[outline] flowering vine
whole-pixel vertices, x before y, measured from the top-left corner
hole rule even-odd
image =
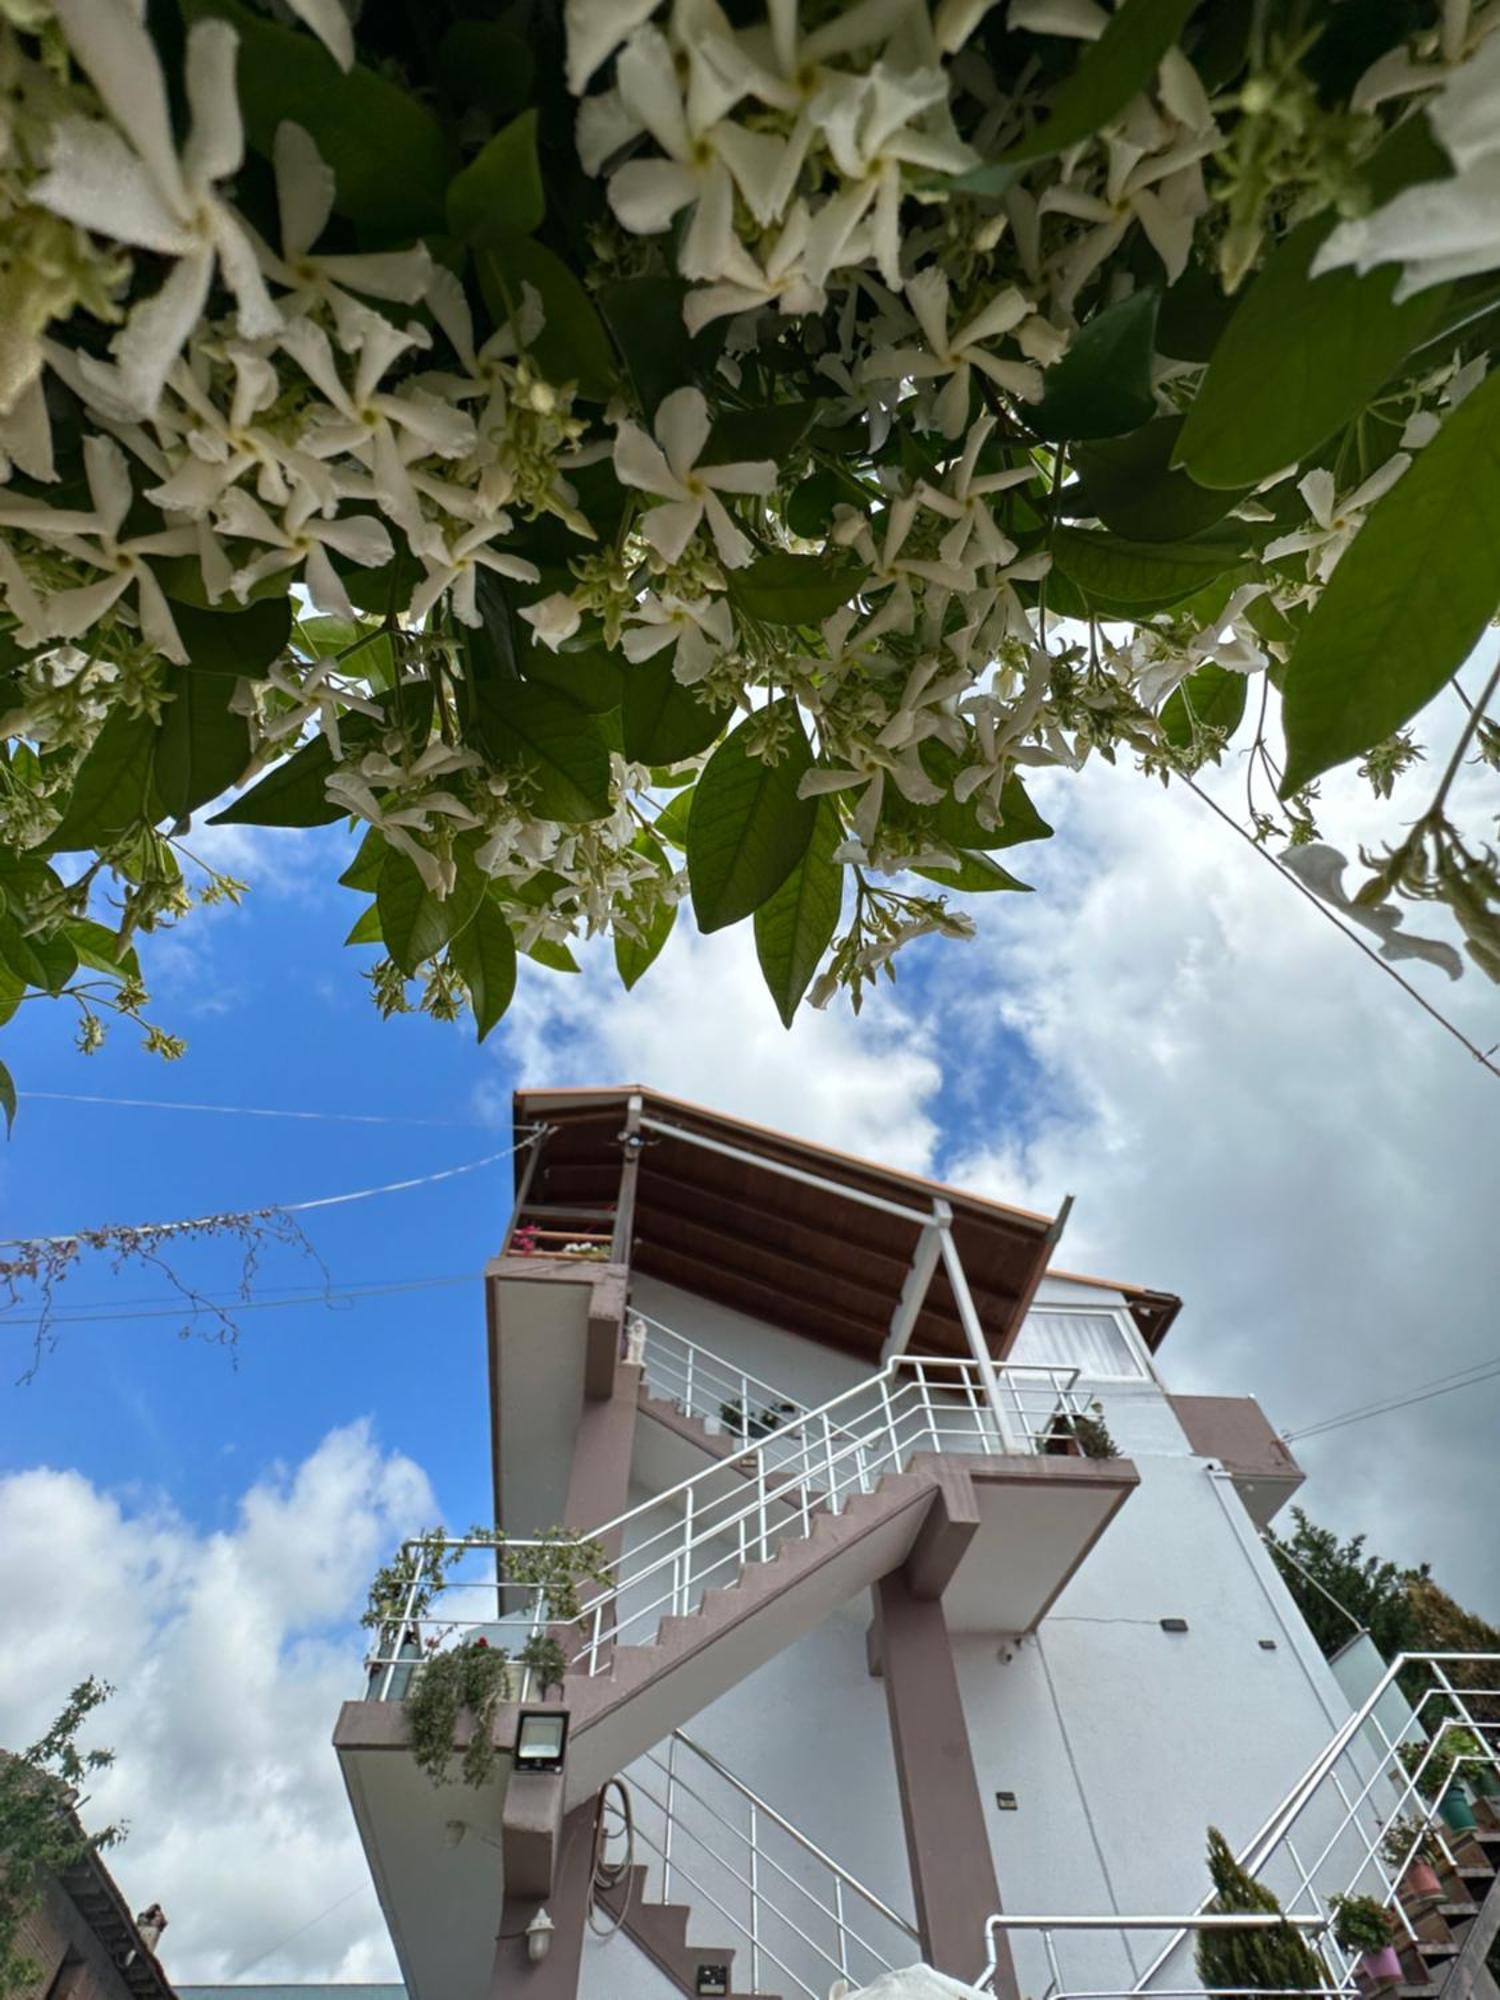
[[[1447,689],[1500,601],[1500,396],[1488,371],[1495,294],[1496,5],[1210,7],[1187,0],[776,0],[730,9],[713,0],[450,0],[405,12],[331,0],[0,0],[0,1019],[34,994],[73,995],[92,1046],[105,1008],[141,1017],[134,935],[184,914],[192,816],[276,828],[354,821],[364,838],[342,881],[367,900],[353,927],[380,1008],[501,1019],[523,954],[565,971],[578,938],[609,933],[626,985],[649,969],[686,899],[705,931],[747,919],[778,1010],[864,988],[913,936],[970,932],[964,897],[1026,886],[996,855],[1048,836],[1027,777],[1122,755],[1166,780],[1243,751],[1248,832],[1316,852],[1302,879],[1371,919],[1387,954],[1459,955],[1401,930],[1402,899],[1445,903],[1482,969],[1500,975],[1500,873],[1484,834],[1451,819],[1453,772],[1500,756],[1484,689],[1436,799],[1344,895],[1341,856],[1319,839],[1318,779],[1357,759],[1381,798],[1422,761],[1413,721]],[[243,887],[208,871],[209,898]]]

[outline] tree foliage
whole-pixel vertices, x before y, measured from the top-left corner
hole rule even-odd
[[[112,1763],[112,1752],[101,1748],[81,1749],[76,1738],[87,1718],[113,1691],[92,1677],[76,1686],[56,1719],[42,1737],[19,1755],[0,1753],[0,2000],[28,1992],[44,1971],[20,1947],[21,1923],[39,1903],[47,1881],[91,1853],[111,1846],[123,1836],[121,1827],[110,1825],[88,1836],[77,1818],[81,1788],[90,1776]]]
[[[1202,1930],[1197,1937],[1196,1964],[1199,1977],[1208,1989],[1291,1991],[1320,1988],[1328,1983],[1316,1954],[1294,1927],[1284,1925],[1242,1930]],[[1275,1894],[1240,1866],[1219,1828],[1208,1828],[1208,1866],[1214,1893],[1205,1907],[1209,1913],[1279,1913],[1281,1906]]]
[[[505,1015],[520,956],[571,970],[574,939],[610,932],[623,981],[645,977],[685,899],[705,930],[749,919],[775,1007],[863,991],[912,937],[972,929],[964,897],[1026,886],[989,856],[1049,832],[1025,792],[1033,771],[1124,757],[1164,780],[1243,754],[1246,831],[1312,855],[1302,878],[1381,942],[1460,969],[1456,951],[1400,930],[1403,901],[1445,903],[1478,966],[1500,978],[1497,859],[1454,787],[1468,760],[1500,761],[1487,687],[1461,712],[1447,689],[1500,600],[1500,393],[1491,378],[1500,232],[1477,223],[1494,157],[1495,0],[1446,8],[1144,0],[780,8],[546,0],[439,0],[412,8],[310,0],[13,0],[0,13],[6,140],[0,156],[0,1022],[28,998],[68,996],[91,1048],[109,1011],[146,1023],[136,938],[244,885],[193,860],[193,817],[274,830],[353,822],[365,837],[344,877],[378,1006],[474,1017],[481,1038]],[[1406,806],[1349,899],[1319,825],[1321,776],[1355,759],[1382,799],[1423,759],[1418,717],[1439,700],[1462,730],[1425,808]]]

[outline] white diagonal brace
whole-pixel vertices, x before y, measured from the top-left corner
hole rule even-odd
[[[933,1217],[920,1231],[881,1355],[882,1366],[906,1351],[942,1251],[942,1237],[951,1224],[951,1206],[944,1200],[935,1200],[933,1206]]]

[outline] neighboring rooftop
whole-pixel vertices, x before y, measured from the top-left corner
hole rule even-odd
[[[865,1359],[878,1360],[927,1215],[939,1199],[952,1206],[953,1232],[976,1306],[997,1357],[1008,1351],[1049,1261],[1062,1221],[819,1146],[634,1085],[603,1088],[517,1091],[513,1107],[518,1141],[539,1123],[550,1127],[525,1190],[528,1203],[554,1210],[566,1227],[602,1215],[618,1198],[625,1116],[632,1095],[641,1097],[644,1147],[635,1194],[633,1268],[735,1309],[785,1323],[789,1304],[795,1309],[797,1330]],[[941,1266],[933,1274],[910,1343],[915,1352],[964,1355],[968,1350],[951,1285]],[[1171,1294],[1112,1284],[1124,1297],[1150,1348],[1157,1348],[1181,1303]],[[921,1213],[906,1217],[859,1201],[856,1192]],[[778,1165],[835,1185],[812,1186],[788,1179]],[[528,1174],[528,1154],[517,1153],[517,1191]]]
[[[291,1984],[256,1984],[180,1985],[175,1988],[177,2000],[406,2000],[406,1990],[403,1984],[309,1983]]]

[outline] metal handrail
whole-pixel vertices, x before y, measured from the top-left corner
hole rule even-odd
[[[991,1397],[973,1358],[902,1355],[866,1379],[789,1419],[591,1531],[595,1540],[617,1537],[628,1546],[610,1565],[611,1578],[572,1619],[545,1618],[540,1597],[533,1600],[532,1628],[571,1626],[579,1637],[573,1660],[586,1659],[588,1673],[601,1672],[609,1646],[653,1616],[685,1613],[709,1578],[731,1582],[753,1560],[768,1560],[773,1546],[796,1528],[810,1537],[816,1515],[840,1513],[846,1495],[870,1493],[876,1477],[924,1450],[1009,1455],[1018,1449],[1010,1422]],[[1030,1365],[993,1372],[1020,1420],[1021,1449],[1035,1453],[1060,1424],[1081,1414],[1076,1368]],[[413,1580],[403,1618],[390,1621],[397,1638],[396,1659],[377,1658],[388,1694],[408,1636],[432,1629],[450,1635],[464,1620],[415,1616],[423,1578]],[[446,1539],[442,1549],[500,1548],[497,1602],[504,1604],[504,1550],[544,1548],[536,1539],[497,1544],[473,1537]],[[648,1601],[622,1610],[624,1593],[655,1584]],[[1025,1395],[1040,1392],[1040,1422],[1029,1424]],[[653,1513],[665,1517],[666,1525],[640,1535]],[[744,1475],[726,1488],[726,1473]]]
[[[1378,1709],[1405,1669],[1416,1665],[1436,1669],[1440,1685],[1425,1691],[1418,1705],[1419,1710],[1433,1696],[1453,1702],[1465,1726],[1487,1745],[1486,1728],[1476,1723],[1462,1699],[1463,1691],[1455,1689],[1445,1669],[1453,1664],[1500,1666],[1500,1654],[1474,1652],[1416,1652],[1397,1655],[1358,1709],[1346,1720],[1239,1855],[1238,1864],[1257,1877],[1284,1841],[1290,1850],[1290,1834],[1325,1781],[1333,1778],[1347,1809],[1337,1832],[1318,1859],[1325,1860],[1339,1839],[1353,1827],[1366,1842],[1366,1854],[1354,1876],[1356,1882],[1378,1850],[1357,1820],[1359,1805],[1365,1802],[1376,1778],[1399,1763],[1397,1749],[1379,1722]],[[1366,1783],[1357,1802],[1351,1806],[1337,1776],[1338,1767],[1367,1726],[1373,1723],[1388,1744],[1373,1778]],[[1186,1931],[1181,1928],[1139,1977],[1132,1991],[1142,1993],[1182,1942]],[[1403,1773],[1402,1807],[1418,1796],[1417,1781],[1436,1747],[1434,1739],[1414,1774]],[[1315,1892],[1310,1878],[1319,1864],[1304,1872],[1300,1862],[1294,1863],[1303,1878],[1293,1896]],[[1405,1920],[1395,1896],[1398,1885],[1387,1880],[1385,1901]],[[1430,1829],[1436,1820],[1436,1804],[1424,1802],[1423,1820]],[[1500,1759],[1491,1748],[1488,1762],[1500,1769]],[[1439,1730],[1439,1740],[1450,1725],[1446,1720]]]
[[[733,1773],[714,1754],[695,1742],[680,1730],[675,1730],[672,1737],[708,1765],[749,1803],[791,1837],[800,1848],[821,1865],[837,1876],[883,1917],[902,1930],[914,1942],[920,1942],[920,1934],[916,1925],[893,1910]]]
[[[623,1774],[639,1801],[631,1819],[639,1840],[661,1863],[660,1901],[671,1902],[674,1873],[723,1915],[750,1944],[752,1988],[761,1990],[761,1958],[816,2000],[815,1988],[766,1939],[766,1922],[795,1939],[829,1974],[867,1974],[859,1958],[879,1971],[893,1970],[893,1960],[868,1931],[872,1917],[890,1928],[887,1948],[921,1942],[916,1925],[898,1914],[743,1781],[717,1757],[678,1730]],[[719,1900],[681,1856],[684,1841],[744,1893],[743,1915]],[[787,1860],[813,1864],[815,1888],[782,1863],[766,1839],[769,1832],[788,1842]],[[707,1795],[706,1776],[728,1787],[725,1810]],[[804,1926],[819,1929],[827,1924],[830,1948]],[[851,1900],[864,1909],[863,1921],[850,1918]],[[737,1803],[743,1810],[744,1825],[731,1816]],[[682,1800],[690,1801],[696,1812],[684,1817]],[[681,1753],[694,1760],[683,1774]],[[640,1801],[653,1810],[643,1814]]]

